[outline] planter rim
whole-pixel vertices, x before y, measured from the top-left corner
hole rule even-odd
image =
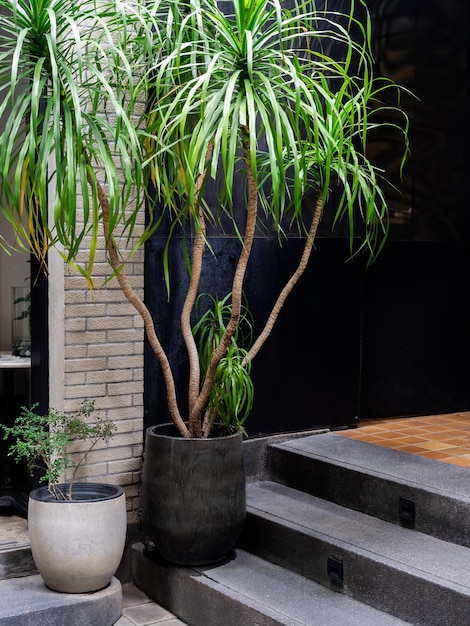
[[[233,438],[243,437],[243,431],[240,430],[233,433],[228,434],[211,436],[207,438],[198,438],[194,437],[186,438],[181,435],[177,430],[172,421],[167,423],[159,424],[148,427],[145,432],[149,435],[161,437],[167,439],[172,439],[184,442],[202,442],[222,440]],[[173,433],[159,432],[159,429],[173,430]]]
[[[124,490],[122,486],[104,483],[74,483],[72,493],[74,497],[72,500],[55,499],[48,490],[47,486],[42,486],[30,491],[29,498],[37,501],[58,504],[81,504],[89,502],[100,502],[107,501],[119,498],[124,494]],[[68,483],[62,483],[57,486],[63,491],[68,489]]]

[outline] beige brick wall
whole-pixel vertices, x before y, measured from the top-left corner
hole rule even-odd
[[[88,456],[86,462],[78,471],[79,479],[90,482],[106,482],[123,486],[126,493],[129,523],[138,521],[140,504],[139,493],[143,445],[143,323],[136,311],[125,299],[115,278],[99,289],[88,290],[85,279],[59,261],[51,270],[51,282],[55,281],[53,272],[64,288],[55,287],[51,298],[50,339],[51,371],[54,375],[51,379],[51,405],[68,412],[76,412],[84,399],[92,399],[99,414],[113,420],[117,428],[116,434],[106,443],[100,443]],[[143,295],[143,251],[132,259],[126,272],[135,291]],[[97,262],[94,273],[96,284],[102,285],[110,273],[110,267],[104,262]],[[100,257],[104,260],[104,251]]]
[[[144,332],[141,318],[123,296],[116,279],[107,281],[112,272],[106,260],[104,236],[99,243],[92,277],[98,288],[89,291],[84,278],[64,264],[59,254],[50,251],[50,302],[49,306],[50,350],[50,405],[66,412],[76,411],[84,399],[94,399],[97,412],[115,422],[117,429],[115,436],[92,451],[79,471],[80,478],[87,481],[106,482],[123,486],[126,493],[129,523],[138,521],[140,507],[139,490],[143,449],[143,358]],[[143,295],[144,281],[144,263],[143,252],[139,252],[126,266],[126,273],[133,288],[139,295]],[[130,250],[144,228],[145,216],[143,210],[136,223],[135,236],[129,243]],[[54,185],[51,181],[50,198],[54,197]],[[87,255],[85,250],[80,259],[86,263]]]

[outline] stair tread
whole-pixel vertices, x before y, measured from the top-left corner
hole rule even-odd
[[[22,518],[12,515],[0,516],[0,580],[27,576],[37,573],[32,556],[26,520]]]
[[[0,515],[0,553],[14,549],[30,546],[28,531],[27,530],[27,521],[24,519],[14,515],[8,516]]]
[[[19,578],[12,578],[0,581],[0,624],[28,626],[38,623],[46,623],[50,625],[70,623],[93,623],[98,614],[103,616],[103,621],[95,623],[109,624],[113,623],[108,616],[113,615],[114,622],[119,616],[121,599],[121,584],[115,577],[105,589],[93,593],[79,594],[69,594],[56,592],[47,588],[40,575],[36,574]],[[67,614],[72,619],[68,623]],[[43,621],[46,615],[48,621]],[[76,621],[80,617],[81,622]]]
[[[203,567],[181,568],[161,564],[146,556],[142,545],[133,544],[133,557],[139,566],[136,570],[138,586],[151,596],[156,594],[156,599],[178,614],[182,619],[195,624],[219,625],[223,613],[223,624],[230,626],[238,626],[242,623],[255,625],[310,626],[315,623],[324,626],[336,626],[340,624],[356,626],[404,626],[409,623],[379,610],[339,592],[332,590],[241,549],[237,549],[233,558],[221,564]],[[171,587],[173,593],[168,595],[168,578],[172,581]]]
[[[453,544],[419,532],[399,526],[276,483],[263,481],[247,485],[247,510],[252,513],[268,517],[301,533],[310,533],[338,547],[359,553],[376,561],[386,562],[389,566],[409,570],[424,578],[452,587],[465,595],[470,594],[470,548]]]
[[[236,557],[220,566],[200,569],[200,573],[216,583],[286,618],[285,623],[300,624],[311,624],[312,616],[315,615],[315,622],[324,626],[344,623],[344,616],[348,615],[348,626],[375,626],[379,624],[383,626],[402,625],[407,623],[395,617],[391,616],[341,593],[334,591],[243,550],[237,548]]]
[[[157,563],[150,555],[139,554],[138,584],[185,621],[196,624],[202,614],[207,626],[218,626],[217,616],[224,615],[226,626],[237,626],[241,623],[290,626],[318,624],[334,626],[339,623],[370,625],[409,624],[416,626],[468,625],[470,612],[470,553],[468,513],[470,494],[468,469],[449,465],[327,433],[264,443],[251,449],[247,490],[247,520],[239,541],[236,558],[222,565],[181,572]],[[414,503],[415,529],[399,525],[399,499],[407,499]],[[207,601],[202,609],[198,602],[203,584]]]
[[[331,433],[319,434],[272,444],[273,447],[287,450],[303,455],[331,462],[339,463],[350,469],[360,470],[374,475],[411,485],[450,497],[457,497],[470,503],[470,484],[468,468],[448,464],[366,442],[351,439]]]

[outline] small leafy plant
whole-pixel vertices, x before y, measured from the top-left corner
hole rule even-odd
[[[106,441],[114,434],[116,427],[112,421],[98,416],[91,420],[95,410],[94,401],[84,400],[76,414],[64,414],[50,407],[46,415],[39,415],[36,411],[37,403],[30,408],[24,407],[11,428],[0,424],[4,432],[4,439],[15,439],[9,449],[9,456],[13,456],[17,462],[25,458],[31,474],[36,468],[44,472],[38,482],[48,482],[48,491],[58,500],[72,500],[72,488],[79,468],[84,462],[91,451],[100,441]],[[69,443],[78,440],[87,442],[88,446],[75,461],[69,451]],[[66,491],[60,488],[59,484],[68,467],[73,467],[73,472]]]
[[[31,356],[31,291],[26,288],[13,287],[13,292],[16,296],[12,302],[13,311],[12,322],[12,351],[13,355],[22,357]],[[17,292],[21,293],[18,297]]]
[[[24,308],[18,316],[13,320],[15,321],[17,320],[30,319],[31,313],[31,292],[28,292],[25,297],[20,297],[16,298],[13,302],[14,305],[24,303]]]
[[[242,306],[239,323],[224,356],[219,362],[203,420],[203,435],[207,436],[215,425],[220,431],[231,432],[244,429],[244,424],[252,408],[254,395],[254,387],[251,377],[251,363],[248,352],[252,339],[252,324],[249,310],[246,306]],[[198,306],[202,299],[210,299],[210,305],[193,328],[193,333],[197,341],[199,358],[203,377],[205,376],[210,364],[213,352],[217,349],[224,334],[231,315],[231,292],[222,299],[203,293],[198,299]]]

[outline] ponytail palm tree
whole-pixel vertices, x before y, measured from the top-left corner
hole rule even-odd
[[[143,317],[146,334],[162,368],[170,414],[183,437],[207,437],[217,416],[214,410],[233,376],[246,393],[250,364],[268,337],[284,303],[310,260],[318,227],[331,189],[335,187],[334,222],[348,222],[352,253],[364,249],[373,259],[387,236],[387,204],[379,174],[367,157],[368,136],[384,125],[393,124],[403,135],[406,155],[406,116],[399,127],[381,103],[384,90],[400,90],[388,81],[374,79],[370,47],[370,22],[363,0],[348,0],[346,11],[329,10],[326,0],[319,9],[315,0],[81,0],[0,0],[0,114],[4,120],[0,138],[0,189],[2,209],[15,231],[17,243],[37,256],[45,266],[47,249],[56,245],[66,261],[93,283],[93,265],[100,235],[104,235],[109,262],[125,296]],[[126,276],[126,262],[159,227],[165,214],[172,224],[190,224],[192,241],[188,251],[189,287],[179,322],[191,366],[188,384],[189,414],[181,414],[171,366],[146,306],[130,286]],[[293,222],[304,232],[305,247],[295,271],[282,289],[260,335],[244,350],[238,351],[237,368],[227,366],[244,312],[243,295],[244,280],[256,230],[268,223],[281,240]],[[210,248],[206,228],[222,220],[240,240],[240,253],[224,310],[208,359],[206,348],[203,368],[194,332],[195,312],[206,251]],[[243,184],[246,201],[243,220],[236,218],[235,185]],[[143,233],[134,230],[145,207],[151,216]],[[304,197],[314,191],[316,201],[312,210],[305,210]],[[209,184],[217,193],[217,207],[204,195]],[[53,199],[46,196],[52,179],[55,190]],[[352,248],[358,232],[362,235],[357,250]],[[163,268],[170,284],[171,266]],[[245,393],[249,409],[251,394]]]

